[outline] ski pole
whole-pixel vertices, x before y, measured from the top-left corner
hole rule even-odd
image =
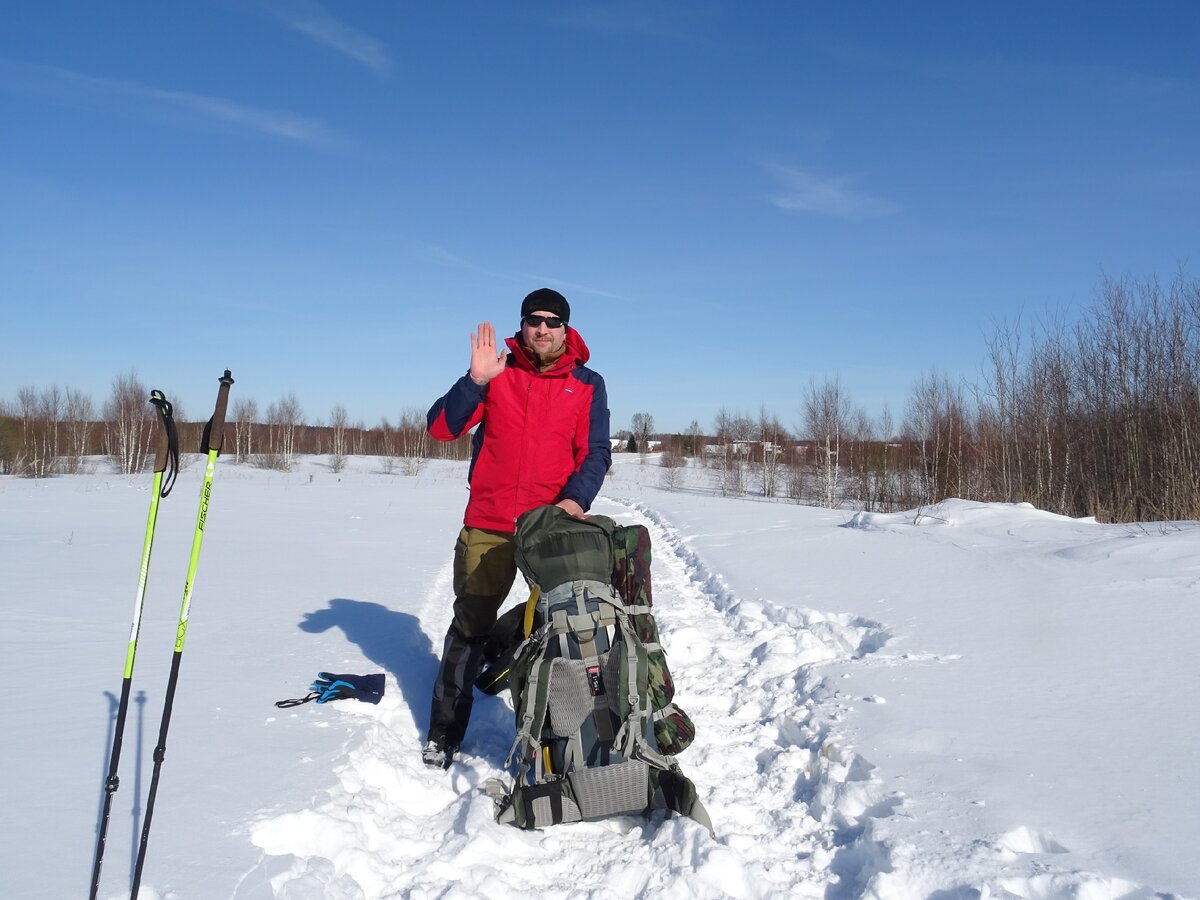
[[[128,709],[132,678],[160,499],[169,494],[178,472],[178,437],[173,415],[173,407],[161,391],[153,390],[148,401],[155,406],[163,427],[154,464],[154,476],[129,640],[127,646],[121,691],[109,760],[109,767],[104,786],[105,793],[97,840],[89,899],[95,900],[98,892],[107,832],[113,797],[119,786],[118,770],[124,729]]]
[[[190,603],[208,512],[216,460],[222,447],[229,388],[235,382],[227,368],[219,380],[220,384],[214,413],[204,431],[201,452],[207,452],[207,461],[195,531],[193,539],[183,598],[157,744],[154,754],[154,766],[146,803],[145,815],[135,868],[130,897],[135,900],[138,896],[162,765],[166,751],[166,742],[190,612]]]

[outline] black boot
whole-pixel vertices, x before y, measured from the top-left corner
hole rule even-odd
[[[451,747],[434,740],[429,740],[422,750],[422,759],[425,765],[434,768],[448,769],[453,759],[454,753],[457,748]]]
[[[447,768],[463,739],[469,721],[473,700],[473,683],[483,662],[485,639],[469,639],[462,636],[452,623],[446,635],[440,667],[433,689],[428,740],[422,754],[427,765]]]

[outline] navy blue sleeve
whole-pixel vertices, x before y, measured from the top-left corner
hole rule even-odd
[[[586,420],[581,419],[580,428],[585,433],[586,447],[585,455],[576,472],[569,478],[560,495],[560,499],[571,499],[578,503],[585,511],[589,509],[603,483],[605,476],[611,465],[610,419],[605,382],[600,375],[588,369],[580,368],[574,374],[592,387],[592,397]]]
[[[440,441],[453,441],[480,422],[483,416],[483,406],[486,388],[475,383],[468,375],[463,375],[445,395],[433,404],[427,414],[427,430],[431,436]]]

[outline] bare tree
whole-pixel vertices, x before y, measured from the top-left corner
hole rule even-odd
[[[1016,496],[1016,486],[1022,482],[1022,455],[1019,451],[1018,398],[1021,356],[1021,336],[1018,319],[1015,324],[997,323],[987,343],[990,367],[986,376],[979,405],[986,425],[983,436],[988,443],[987,454],[994,462],[993,472],[994,488],[997,499],[1012,502]]]
[[[17,407],[20,424],[20,452],[16,461],[17,472],[32,477],[44,477],[55,471],[58,464],[59,448],[59,433],[63,411],[62,395],[58,385],[39,391],[31,386],[23,386],[17,392]]]
[[[426,428],[426,418],[418,408],[408,408],[401,413],[399,424],[399,446],[404,474],[411,476],[417,475],[423,468],[429,446],[429,437]]]
[[[238,463],[246,462],[253,454],[254,450],[254,433],[255,423],[258,418],[258,409],[256,400],[252,398],[238,398],[234,403],[232,411],[235,439],[235,458]]]
[[[754,460],[759,477],[759,486],[764,497],[773,497],[778,493],[780,474],[785,451],[784,445],[788,438],[787,431],[774,414],[769,414],[762,406],[757,423],[757,432],[758,448]]]
[[[341,472],[345,467],[347,455],[347,442],[348,414],[344,406],[339,403],[334,406],[331,412],[330,425],[332,432],[332,443],[329,466],[332,472]]]
[[[897,476],[897,469],[900,461],[898,452],[901,448],[896,439],[893,417],[889,406],[885,404],[879,419],[878,428],[880,444],[874,476],[877,482],[873,492],[874,506],[866,508],[884,511],[894,511],[897,507],[899,480]]]
[[[700,426],[697,419],[693,419],[689,425],[685,435],[685,439],[684,452],[685,456],[693,458],[698,457],[702,457],[703,451],[702,435]]]
[[[134,371],[130,370],[114,379],[111,396],[104,407],[106,452],[113,460],[122,474],[133,474],[145,468],[151,436],[151,408],[148,401],[149,393]]]
[[[36,477],[41,467],[38,457],[36,430],[38,402],[38,393],[36,388],[26,384],[18,389],[16,407],[20,436],[20,449],[15,461],[15,470],[25,475]]]
[[[843,434],[847,429],[851,414],[851,402],[837,377],[825,380],[820,386],[812,380],[805,393],[803,409],[805,430],[809,438],[818,444],[823,450],[817,463],[821,505],[834,509],[839,503],[840,457]]]
[[[803,502],[806,496],[809,477],[807,459],[809,447],[801,443],[795,443],[791,449],[785,474],[785,486],[787,497],[797,502]]]
[[[64,412],[64,397],[58,385],[51,385],[39,394],[37,406],[38,432],[38,458],[40,463],[39,476],[45,476],[56,470],[60,453],[59,442],[59,434]]]
[[[0,400],[0,474],[9,474],[14,472],[20,451],[20,439],[18,434],[17,417],[14,412],[5,401]]]
[[[716,443],[709,448],[709,460],[719,469],[719,487],[724,496],[742,496],[746,489],[746,473],[750,452],[750,442],[754,439],[756,428],[754,420],[743,414],[735,414],[722,407],[718,412],[714,424]]]
[[[297,429],[303,424],[303,412],[294,393],[289,393],[278,401],[269,405],[267,412],[268,438],[268,454],[265,463],[267,467],[290,471],[293,465]]]
[[[844,471],[848,477],[848,485],[842,496],[851,498],[865,511],[882,509],[882,495],[885,489],[884,460],[886,456],[886,445],[878,440],[875,425],[863,409],[857,408],[851,412],[844,437],[843,452],[845,459]]]
[[[905,431],[919,446],[921,467],[924,480],[921,503],[934,503],[951,496],[965,495],[966,449],[968,419],[961,386],[952,383],[946,375],[933,372],[921,376],[908,403]]]
[[[383,417],[376,429],[377,435],[377,449],[381,459],[382,468],[385,474],[393,474],[396,460],[397,446],[396,432],[388,419]]]
[[[644,456],[649,452],[649,439],[654,427],[654,420],[651,414],[643,412],[633,413],[631,421],[631,427],[632,437],[636,445],[638,452]]]
[[[660,485],[667,490],[674,491],[683,483],[684,475],[687,468],[687,460],[672,447],[668,449],[662,454],[660,462],[662,469],[660,477]]]
[[[66,393],[65,420],[67,445],[64,463],[64,471],[73,474],[83,471],[83,461],[89,451],[91,432],[95,414],[91,397],[74,388],[67,388]]]

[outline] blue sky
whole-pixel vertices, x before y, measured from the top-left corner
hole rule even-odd
[[[469,331],[482,319],[515,331],[521,297],[540,285],[561,289],[609,389],[614,431],[645,410],[664,431],[710,425],[718,409],[771,412],[795,427],[808,382],[838,375],[857,405],[901,417],[912,383],[931,368],[973,378],[994,322],[1059,310],[1070,316],[1092,301],[1102,276],[1197,274],[1200,217],[1200,3],[837,3],[711,2],[520,3],[89,2],[6,5],[0,35],[0,397],[12,399],[21,385],[79,387],[101,404],[115,376],[128,370],[177,399],[191,418],[207,417],[221,369],[232,368],[238,395],[266,404],[294,391],[311,422],[339,403],[368,425],[432,403],[467,368]]]

